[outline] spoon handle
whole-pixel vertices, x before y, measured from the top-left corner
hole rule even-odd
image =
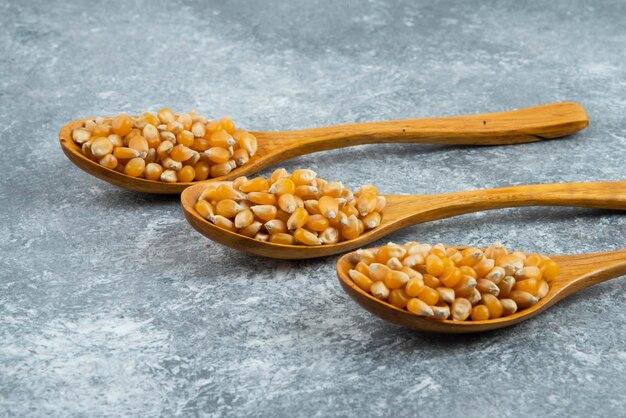
[[[567,262],[563,262],[562,272],[571,277],[578,277],[567,285],[573,287],[568,290],[568,294],[602,282],[626,275],[626,249],[621,250],[601,253],[573,255],[567,257]]]
[[[496,145],[532,142],[547,138],[555,138],[571,134],[588,126],[588,119],[584,109],[577,103],[567,102],[543,105],[505,112],[441,118],[404,120],[365,123],[282,132],[268,132],[258,133],[264,140],[270,142],[273,148],[287,153],[290,157],[320,151],[362,144],[383,143],[427,143],[477,145]]]

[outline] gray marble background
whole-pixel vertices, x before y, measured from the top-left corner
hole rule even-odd
[[[91,177],[74,167],[61,152],[56,135],[63,124],[75,118],[123,111],[133,114],[166,106],[178,111],[196,110],[212,116],[228,115],[243,126],[257,130],[277,130],[364,121],[497,111],[557,101],[579,101],[588,111],[592,123],[586,131],[566,139],[508,147],[474,148],[428,145],[374,145],[314,154],[286,162],[285,168],[313,167],[323,178],[341,180],[353,187],[373,181],[384,193],[433,193],[529,183],[626,179],[626,3],[622,1],[483,2],[345,1],[60,1],[0,1],[0,130],[2,137],[0,199],[0,415],[65,416],[69,415],[392,416],[626,416],[626,295],[624,278],[586,289],[533,320],[505,330],[474,336],[423,335],[390,325],[362,310],[341,291],[334,273],[334,258],[296,262],[262,259],[219,246],[195,232],[183,218],[177,198],[134,194]],[[618,212],[565,208],[523,208],[468,215],[409,228],[390,237],[396,243],[409,240],[482,245],[498,240],[514,248],[547,253],[580,253],[626,247],[626,217]]]

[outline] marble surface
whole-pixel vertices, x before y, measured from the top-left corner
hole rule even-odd
[[[262,259],[216,245],[195,232],[184,220],[177,198],[135,194],[94,179],[73,166],[61,152],[56,135],[63,123],[79,117],[171,107],[178,111],[196,110],[214,116],[228,115],[243,126],[259,130],[276,130],[365,121],[497,111],[557,101],[579,101],[592,119],[590,128],[570,138],[509,147],[480,148],[427,145],[375,145],[312,154],[287,162],[285,168],[311,167],[326,179],[342,180],[352,187],[373,181],[384,193],[432,193],[528,183],[626,179],[626,3],[620,0],[531,2],[295,1],[11,1],[0,1],[0,129],[3,140],[0,232],[0,416],[206,415],[211,416],[624,416],[626,408],[626,297],[624,277],[583,291],[536,318],[509,329],[476,336],[422,335],[385,323],[362,310],[343,293],[334,274],[334,258],[297,262]],[[563,208],[524,208],[474,214],[413,227],[388,237],[397,243],[409,240],[482,245],[498,240],[514,248],[547,253],[581,253],[626,247],[626,217],[615,211]]]

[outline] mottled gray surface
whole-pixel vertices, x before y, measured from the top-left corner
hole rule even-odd
[[[305,156],[286,163],[285,168],[312,167],[324,178],[342,180],[353,187],[372,181],[385,193],[431,193],[539,182],[626,179],[626,9],[624,1],[474,2],[354,1],[161,1],[157,2],[21,1],[0,2],[0,128],[3,142],[0,229],[0,415],[108,415],[365,416],[369,415],[476,416],[625,416],[626,393],[625,278],[582,291],[537,318],[510,329],[477,336],[420,335],[383,322],[360,309],[341,291],[334,274],[335,258],[298,262],[261,259],[216,245],[195,232],[183,219],[177,198],[134,194],[91,177],[74,167],[60,151],[56,133],[67,120],[122,111],[133,114],[167,105],[178,111],[196,110],[214,116],[228,115],[247,128],[273,130],[363,121],[495,111],[565,100],[580,101],[588,110],[592,126],[572,138],[511,147],[475,148],[414,145],[366,146]],[[525,208],[464,216],[406,229],[389,239],[483,245],[499,240],[514,248],[551,253],[574,253],[616,249],[626,246],[626,217],[617,212],[562,208]]]

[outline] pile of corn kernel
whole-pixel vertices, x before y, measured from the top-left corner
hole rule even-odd
[[[510,253],[501,244],[495,244],[483,250],[473,247],[460,250],[440,244],[433,245],[411,242],[404,245],[389,244],[376,250],[358,250],[353,261],[354,266],[348,273],[355,284],[375,297],[414,314],[435,319],[451,319],[457,321],[473,320],[478,321],[498,318],[511,315],[519,309],[525,309],[535,304],[549,292],[549,282],[555,279],[559,271],[558,265],[546,255],[528,254],[518,251]]]
[[[93,120],[87,120],[82,127],[72,131],[72,138],[81,148],[83,154],[103,166],[126,174],[130,176],[171,183],[198,181],[226,175],[235,168],[244,164],[254,155],[257,149],[257,139],[246,130],[237,130],[233,122],[227,118],[221,118],[220,121],[210,120],[194,112],[187,114],[174,114],[170,109],[162,109],[156,114],[146,112],[135,118],[122,113],[113,119],[100,117]]]
[[[207,186],[195,204],[195,210],[203,217],[220,227],[258,240],[281,244],[300,244],[314,246],[335,243],[356,238],[364,232],[380,225],[386,201],[373,185],[362,186],[358,192],[352,192],[340,182],[329,182],[317,177],[316,173],[309,169],[297,169],[290,174],[284,169],[276,169],[268,179],[261,177],[250,179],[241,176],[232,182],[232,186],[225,184]]]

